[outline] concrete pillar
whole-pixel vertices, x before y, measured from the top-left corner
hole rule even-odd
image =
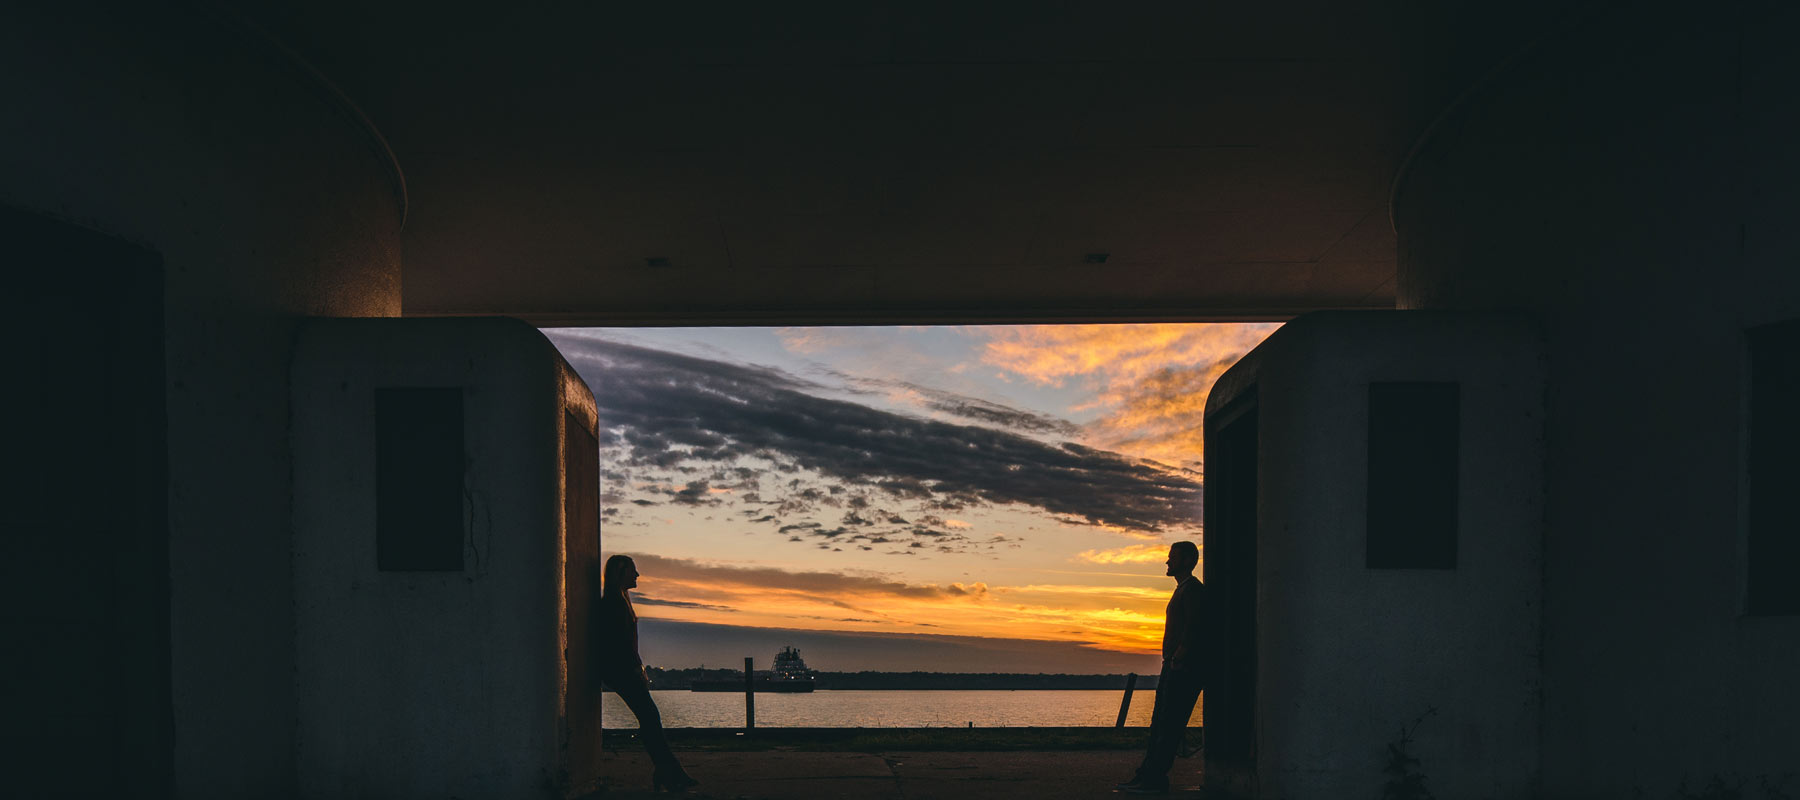
[[[461,320],[318,320],[302,328],[293,368],[294,506],[298,795],[302,797],[467,798],[558,797],[595,786],[600,704],[587,670],[586,607],[564,608],[563,597],[587,598],[598,585],[598,470],[565,465],[597,464],[594,405],[586,386],[541,334],[523,323],[500,319]],[[421,521],[423,542],[399,540]]]
[[[1539,756],[1538,658],[1542,527],[1542,356],[1537,332],[1529,320],[1505,316],[1395,312],[1321,312],[1298,318],[1277,332],[1220,378],[1208,399],[1206,578],[1214,604],[1219,676],[1206,694],[1208,791],[1262,798],[1379,797],[1391,742],[1431,708],[1409,746],[1436,797],[1534,798]],[[1372,546],[1395,525],[1371,512],[1377,469],[1410,469],[1411,463],[1379,464],[1371,421],[1372,387],[1423,384],[1448,390],[1450,412],[1432,444],[1449,447],[1440,475],[1413,475],[1422,486],[1396,486],[1403,507],[1445,499],[1448,513],[1432,519],[1424,534],[1454,546],[1450,556],[1428,568],[1397,568]],[[1252,421],[1254,460],[1233,458],[1234,431],[1227,417]],[[1230,487],[1253,483],[1254,514],[1228,512]],[[1217,708],[1234,699],[1249,700],[1250,708]]]

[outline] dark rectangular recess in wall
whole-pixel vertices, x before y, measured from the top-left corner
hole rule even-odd
[[[1458,528],[1460,386],[1451,382],[1386,382],[1370,384],[1367,467],[1366,567],[1374,569],[1456,569]]]
[[[1800,581],[1794,577],[1800,566],[1800,464],[1795,455],[1800,452],[1800,320],[1753,328],[1748,333],[1750,379],[1747,460],[1748,483],[1746,613],[1752,615],[1800,615]]]
[[[1246,775],[1255,773],[1256,627],[1259,435],[1257,390],[1250,388],[1205,420],[1205,451],[1206,479],[1203,483],[1204,550],[1202,572],[1208,591],[1208,644],[1212,661],[1203,698],[1207,769]]]
[[[461,387],[376,388],[377,462],[377,562],[381,571],[459,571],[463,570],[464,411]]]

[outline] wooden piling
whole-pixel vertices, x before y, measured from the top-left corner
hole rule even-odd
[[[746,712],[746,730],[755,729],[755,700],[753,657],[745,657],[744,662]]]
[[[1128,673],[1126,684],[1115,725],[1116,728],[1123,728],[1125,725],[1133,694],[1138,677],[1137,673]]]

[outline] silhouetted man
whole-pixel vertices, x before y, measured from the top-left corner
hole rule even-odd
[[[1199,552],[1194,542],[1182,541],[1172,545],[1166,562],[1168,575],[1176,579],[1177,585],[1166,609],[1162,667],[1156,691],[1150,738],[1145,758],[1131,781],[1117,785],[1118,789],[1130,793],[1159,794],[1168,792],[1168,774],[1183,738],[1195,704],[1204,686],[1205,676],[1201,627],[1205,618],[1206,586],[1192,574],[1199,562]]]

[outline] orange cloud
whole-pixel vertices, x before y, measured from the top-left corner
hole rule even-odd
[[[1169,550],[1168,546],[1157,544],[1144,544],[1104,550],[1085,550],[1076,557],[1084,561],[1101,564],[1156,563],[1160,563],[1166,560]]]
[[[1059,385],[1074,379],[1097,390],[1096,399],[1073,410],[1100,410],[1101,416],[1086,427],[1089,440],[1104,448],[1173,465],[1197,466],[1200,461],[1204,403],[1214,381],[1277,328],[1280,324],[1167,324],[1014,326],[976,329],[990,337],[980,353],[982,362],[1037,383]]]
[[[832,329],[817,327],[781,327],[774,330],[775,334],[785,348],[791,352],[802,354],[815,354],[824,352],[840,345],[840,341]]]

